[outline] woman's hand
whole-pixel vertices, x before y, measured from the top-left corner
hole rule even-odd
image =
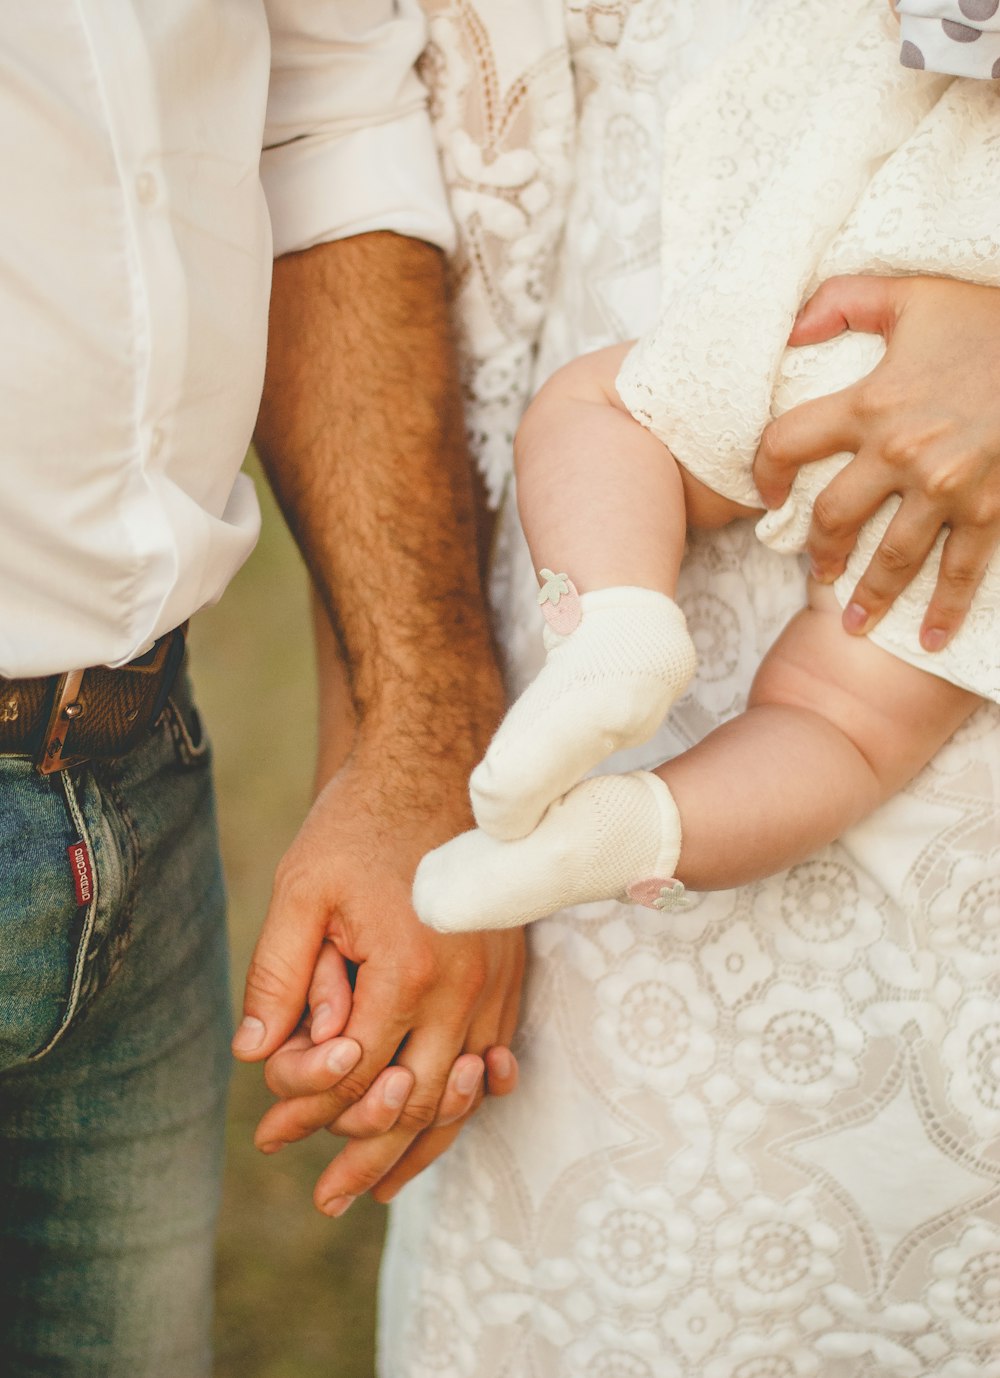
[[[948,528],[936,589],[923,620],[920,643],[929,651],[940,650],[960,627],[988,563],[1000,543],[1000,290],[934,277],[886,278],[855,276],[830,279],[800,312],[789,341],[792,346],[822,342],[848,330],[883,334],[888,348],[880,365],[851,388],[795,407],[765,429],[755,462],[755,481],[769,508],[784,502],[799,465],[847,450],[855,456],[817,498],[807,545],[816,577],[829,583],[842,573],[861,527],[891,493],[903,499],[843,615],[846,630],[860,635],[876,624],[921,566],[943,527]]]

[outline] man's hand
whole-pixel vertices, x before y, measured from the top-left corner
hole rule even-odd
[[[282,1098],[263,1116],[255,1141],[267,1152],[325,1127],[357,1139],[323,1173],[315,1195],[318,1208],[336,1216],[351,1199],[378,1184],[421,1134],[437,1125],[409,1159],[414,1172],[444,1149],[458,1130],[451,1122],[466,1116],[482,1094],[485,1065],[494,1064],[493,1093],[510,1090],[517,1074],[506,1048],[515,1028],[523,948],[521,934],[481,934],[473,940],[441,937],[420,925],[410,906],[411,876],[423,851],[452,834],[452,820],[468,813],[463,781],[459,797],[444,798],[429,775],[401,770],[393,780],[390,762],[366,760],[356,755],[324,789],[278,871],[271,904],[248,974],[245,1005],[247,1044],[236,1051],[249,1061],[270,1056],[269,1085]],[[306,1006],[310,1012],[311,1028],[293,1034]],[[343,1062],[330,1069],[329,1052],[347,1051]],[[353,1000],[346,963],[356,966]],[[399,1171],[382,1195],[402,1184]]]
[[[513,1089],[517,1067],[505,1047],[516,1021],[523,953],[520,934],[445,939],[420,926],[409,904],[413,873],[422,854],[471,823],[466,783],[504,708],[477,562],[475,503],[448,313],[443,255],[425,242],[374,232],[288,255],[275,263],[266,376],[257,440],[262,461],[308,566],[325,613],[320,625],[320,779],[328,782],[278,871],[272,901],[249,973],[243,1024],[233,1048],[245,1061],[269,1058],[268,1081],[281,1099],[263,1118],[256,1141],[268,1150],[327,1126],[350,1134],[352,1140],[322,1176],[315,1199],[331,1215],[380,1182],[383,1199],[445,1148],[487,1085],[495,1095]],[[346,674],[337,678],[324,647],[335,633]],[[346,694],[352,709],[339,724],[331,706]]]
[[[792,346],[822,342],[850,329],[884,335],[887,354],[871,374],[846,390],[795,407],[769,426],[763,435],[754,470],[757,486],[769,508],[784,502],[798,466],[846,450],[855,456],[816,500],[807,547],[816,577],[829,583],[842,573],[862,525],[893,492],[903,500],[843,615],[846,630],[864,634],[880,619],[923,564],[942,528],[948,528],[936,589],[923,620],[920,643],[929,651],[940,650],[960,627],[988,563],[1000,543],[1000,290],[936,277],[882,278],[860,276],[835,278],[824,284],[801,311],[789,341]]]

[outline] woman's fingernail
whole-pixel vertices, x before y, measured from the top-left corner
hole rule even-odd
[[[382,1093],[384,1105],[391,1110],[400,1109],[405,1103],[410,1091],[411,1081],[408,1074],[400,1070],[390,1075],[385,1082]]]
[[[361,1046],[352,1040],[346,1040],[337,1043],[330,1049],[325,1058],[325,1064],[330,1072],[339,1075],[345,1074],[355,1066],[361,1058]]]
[[[270,1142],[258,1145],[258,1149],[262,1154],[272,1155],[278,1152],[285,1147],[285,1143],[281,1141],[272,1141]]]
[[[925,650],[932,652],[940,651],[948,641],[948,633],[945,629],[937,628],[930,628],[923,631],[921,635],[921,642]]]
[[[338,1218],[344,1214],[356,1200],[355,1196],[342,1195],[330,1199],[322,1203],[321,1208],[323,1213],[332,1218]]]
[[[869,622],[869,612],[859,604],[852,602],[846,608],[843,615],[843,623],[847,631],[851,633],[862,633]]]
[[[467,1096],[473,1093],[482,1080],[482,1069],[475,1064],[470,1063],[461,1067],[456,1078],[456,1087],[460,1095]]]
[[[248,1016],[243,1019],[232,1040],[232,1049],[237,1052],[249,1053],[255,1051],[263,1044],[266,1031],[265,1026],[262,1021],[254,1017]]]

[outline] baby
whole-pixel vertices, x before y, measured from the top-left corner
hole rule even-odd
[[[663,910],[687,904],[686,889],[729,888],[785,868],[832,840],[907,784],[986,695],[1000,698],[996,565],[965,631],[937,652],[919,643],[920,607],[937,555],[873,638],[853,638],[842,629],[840,601],[857,573],[856,564],[835,591],[810,582],[807,605],[783,632],[757,672],[746,712],[656,770],[583,779],[608,753],[647,741],[695,673],[695,652],[674,595],[687,527],[714,526],[761,512],[750,471],[759,434],[772,414],[852,382],[873,367],[881,342],[855,335],[798,352],[784,350],[793,318],[809,288],[837,272],[937,272],[995,284],[1000,256],[994,213],[982,190],[997,185],[991,137],[999,109],[995,89],[902,71],[879,4],[864,0],[832,6],[786,0],[709,81],[673,113],[667,129],[663,227],[665,300],[660,322],[636,347],[615,346],[570,362],[545,385],[526,413],[515,444],[519,510],[533,558],[541,568],[547,659],[538,677],[511,709],[470,781],[476,828],[427,856],[417,871],[413,903],[423,921],[445,931],[524,924],[568,905],[612,897]],[[801,549],[813,499],[846,456],[804,468],[785,508],[760,522],[760,537],[781,550]],[[893,519],[891,504],[871,522],[857,559],[864,561]],[[719,111],[715,124],[692,112]]]

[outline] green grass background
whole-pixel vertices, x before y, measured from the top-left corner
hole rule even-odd
[[[310,1204],[313,1182],[337,1146],[325,1133],[269,1159],[255,1152],[251,1141],[254,1124],[270,1101],[259,1068],[236,1067],[231,1094],[224,1201],[220,1225],[216,1378],[372,1378],[375,1286],[385,1210],[363,1198],[339,1222],[322,1218]],[[266,906],[274,867],[308,808],[315,733],[315,689],[306,581],[302,565],[254,461],[248,465],[261,498],[265,524],[260,544],[219,605],[198,615],[191,629],[191,665],[200,703],[214,746],[223,852],[229,889],[234,1004],[238,1010],[242,978]]]

